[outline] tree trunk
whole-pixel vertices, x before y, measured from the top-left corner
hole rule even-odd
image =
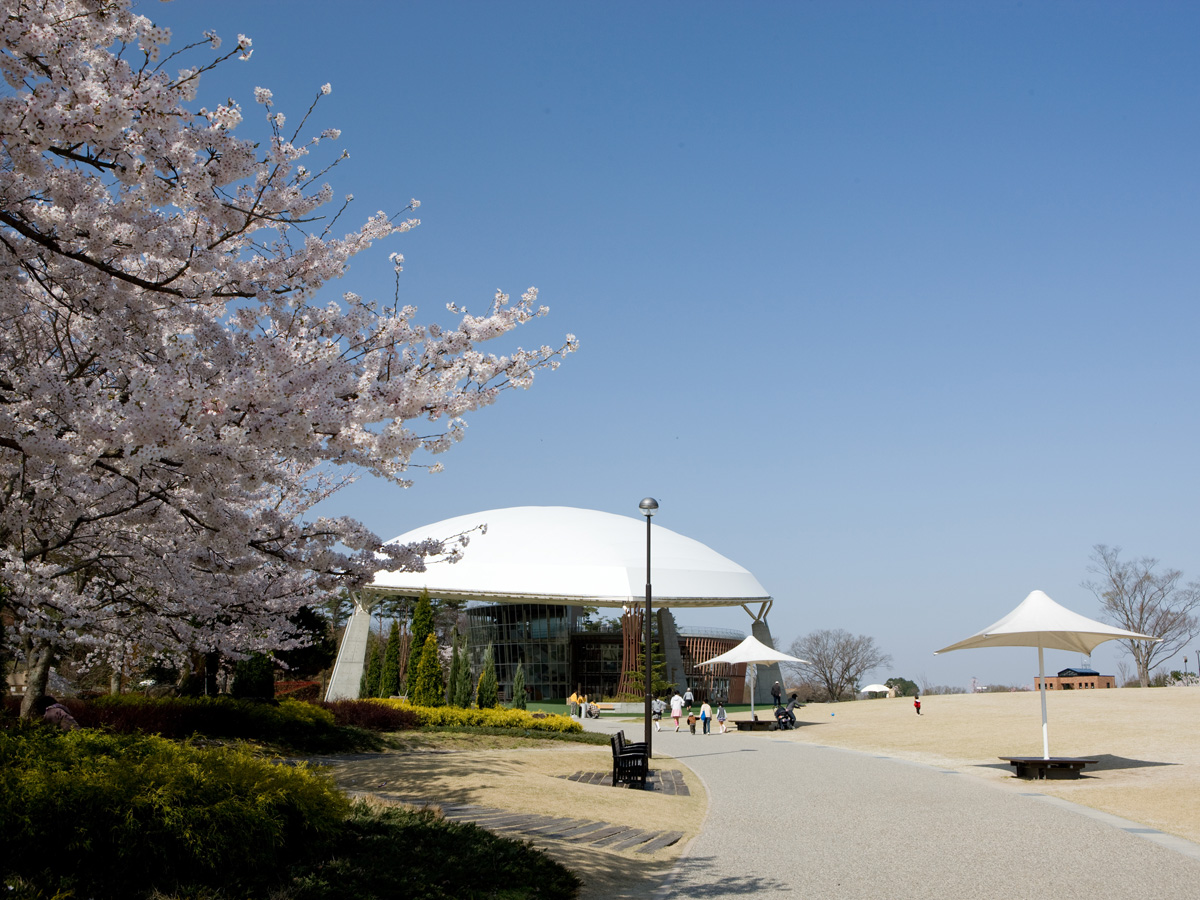
[[[55,655],[53,645],[46,640],[35,645],[27,658],[28,662],[26,688],[20,709],[20,719],[32,719],[34,703],[40,698],[45,695],[51,666]]]

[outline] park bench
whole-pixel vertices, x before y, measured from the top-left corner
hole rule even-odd
[[[612,783],[614,787],[623,783],[630,784],[638,782],[644,789],[648,775],[649,759],[646,743],[630,743],[625,740],[623,731],[619,731],[610,737],[613,760]]]
[[[1085,765],[1099,762],[1094,759],[1055,757],[1046,758],[1038,757],[998,757],[1014,767],[1016,777],[1035,779],[1065,779],[1078,778]]]

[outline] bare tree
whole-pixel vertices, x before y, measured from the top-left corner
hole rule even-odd
[[[792,667],[820,682],[828,693],[831,700],[836,701],[845,693],[854,689],[864,673],[872,669],[891,664],[891,657],[876,646],[873,638],[865,635],[853,635],[842,629],[816,631],[792,642],[789,652],[794,656],[809,660],[807,665]]]
[[[1182,572],[1171,569],[1156,571],[1160,561],[1148,557],[1126,562],[1118,558],[1122,549],[1099,544],[1094,547],[1088,571],[1098,577],[1083,583],[1101,602],[1107,619],[1120,628],[1160,638],[1159,642],[1129,640],[1121,642],[1133,659],[1141,687],[1149,687],[1151,668],[1183,649],[1200,629],[1200,622],[1192,613],[1200,604],[1200,585],[1194,582],[1181,586]]]

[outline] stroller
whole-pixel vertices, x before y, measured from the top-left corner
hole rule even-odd
[[[591,718],[600,718],[600,711],[597,704],[588,702],[584,710],[586,717]]]
[[[798,701],[797,697],[794,693],[786,707],[781,704],[775,706],[774,713],[778,730],[790,730],[797,727],[797,721],[794,710],[797,706],[802,705]]]

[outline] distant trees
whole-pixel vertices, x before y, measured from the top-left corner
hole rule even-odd
[[[1200,586],[1195,581],[1183,586],[1181,570],[1159,569],[1159,560],[1148,557],[1126,562],[1120,559],[1121,548],[1098,544],[1093,548],[1088,571],[1096,577],[1082,583],[1100,600],[1107,620],[1120,628],[1160,638],[1159,642],[1129,640],[1121,642],[1134,661],[1141,687],[1150,687],[1150,672],[1157,662],[1168,659],[1187,646],[1200,629],[1200,622],[1193,613],[1200,604]]]
[[[808,664],[790,667],[815,680],[825,689],[831,701],[837,701],[844,695],[852,692],[863,675],[872,669],[891,664],[891,657],[876,646],[873,638],[865,635],[853,635],[843,629],[815,631],[792,642],[789,651],[791,655],[809,660]]]
[[[898,696],[913,696],[919,693],[918,685],[914,682],[902,677],[893,677],[888,679],[883,683],[890,688],[894,688]]]

